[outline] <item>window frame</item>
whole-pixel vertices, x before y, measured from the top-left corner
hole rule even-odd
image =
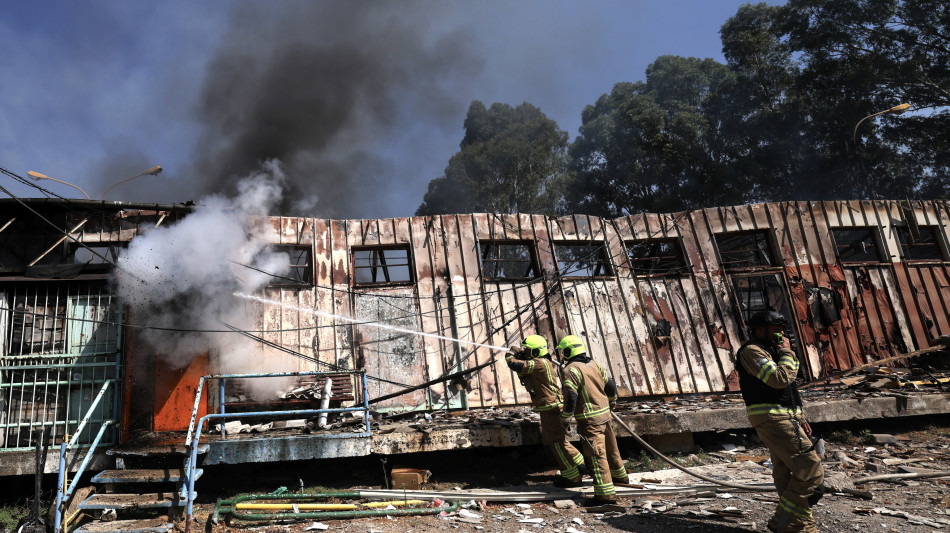
[[[516,282],[532,280],[541,277],[542,273],[536,248],[536,241],[529,239],[486,239],[478,241],[478,257],[480,274],[483,280],[494,282]],[[484,259],[485,251],[483,245],[498,247],[499,254],[502,246],[512,246],[523,245],[527,250],[530,257],[527,261],[516,261],[496,259]],[[524,276],[509,276],[501,277],[490,275],[486,267],[486,262],[495,265],[506,262],[522,262],[530,264],[530,272]]]
[[[920,247],[920,244],[912,243],[908,242],[911,237],[910,227],[907,225],[894,225],[901,262],[918,264],[925,263],[939,263],[948,262],[948,254],[947,245],[944,241],[944,236],[943,232],[939,231],[940,226],[931,224],[918,226],[918,231],[927,230],[931,232],[932,244],[937,250],[939,258],[914,258],[908,257],[908,250],[915,246]]]
[[[731,272],[743,272],[756,270],[782,268],[784,267],[784,260],[778,250],[775,241],[774,230],[770,229],[761,229],[757,230],[732,231],[713,234],[713,239],[720,266],[724,271]],[[771,264],[761,264],[737,266],[728,266],[723,259],[721,238],[740,237],[747,235],[762,235],[765,240]]]
[[[672,273],[681,274],[689,270],[689,265],[686,260],[685,252],[683,248],[681,237],[664,237],[662,238],[655,238],[635,239],[624,241],[624,245],[626,252],[628,266],[632,274],[639,277],[648,277],[667,276]],[[636,261],[657,260],[672,259],[674,256],[651,255],[644,258],[633,258],[633,249],[639,245],[647,244],[660,245],[665,243],[669,243],[673,245],[676,265],[667,268],[644,270],[636,266]]]
[[[83,272],[94,272],[110,270],[113,266],[119,262],[123,251],[127,249],[130,241],[114,241],[90,243],[80,242],[69,242],[67,260],[71,264],[83,264]],[[76,256],[77,253],[89,253],[90,257],[88,261],[79,261]],[[103,261],[100,257],[90,252],[87,248],[92,250],[107,258],[110,262]],[[104,254],[102,249],[107,250]]]
[[[610,279],[616,277],[616,271],[611,259],[607,242],[602,240],[556,240],[551,243],[557,274],[563,279],[583,280],[584,279]],[[599,247],[600,254],[600,258],[597,262],[598,265],[603,265],[608,272],[604,274],[580,275],[566,275],[562,272],[561,267],[562,260],[558,258],[558,247],[571,246]]]
[[[835,250],[835,257],[839,264],[846,265],[875,264],[885,263],[890,259],[890,255],[886,246],[886,242],[878,226],[850,226],[844,227],[830,228],[832,240]],[[852,246],[845,246],[840,243],[837,234],[839,232],[854,231],[866,231],[870,232],[874,240],[878,258],[877,260],[851,260],[842,257],[841,250],[846,249]]]
[[[290,256],[291,263],[290,267],[291,271],[286,275],[279,277],[274,277],[267,283],[267,287],[311,287],[315,285],[314,253],[312,245],[287,244],[275,243],[267,246],[264,250],[274,253],[288,253]],[[295,255],[289,254],[289,250],[306,252],[307,262],[303,265],[298,265],[293,263]],[[291,281],[297,277],[292,274],[303,267],[305,279],[296,281]]]
[[[352,286],[356,288],[371,287],[383,287],[413,285],[416,277],[412,252],[412,247],[408,244],[391,244],[389,245],[370,245],[354,246],[350,248],[350,263],[352,275]],[[388,250],[404,250],[406,254],[405,258],[406,264],[383,265],[384,277],[389,277],[389,267],[405,266],[407,269],[408,279],[394,281],[389,280],[362,282],[358,281],[358,273],[362,270],[380,268],[379,266],[361,266],[357,264],[357,254],[360,252],[371,252],[375,251],[384,252]],[[385,252],[382,256],[385,263]]]

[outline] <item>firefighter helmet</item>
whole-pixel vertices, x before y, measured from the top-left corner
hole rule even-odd
[[[586,353],[586,348],[582,339],[574,335],[568,335],[562,338],[556,349],[563,355],[564,359],[569,360],[575,357]]]
[[[770,310],[766,311],[760,311],[753,314],[748,321],[748,326],[751,331],[759,327],[765,327],[769,325],[779,325],[784,327],[788,327],[788,321],[785,316],[775,311]]]
[[[526,348],[531,358],[542,357],[548,355],[547,343],[543,336],[537,335],[530,335],[523,341],[522,346]]]

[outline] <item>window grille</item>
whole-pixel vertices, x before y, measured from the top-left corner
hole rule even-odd
[[[558,272],[562,277],[579,278],[605,277],[614,275],[606,248],[605,243],[594,241],[581,242],[577,241],[570,242],[554,242],[554,251],[557,262]]]
[[[484,278],[497,281],[512,280],[526,280],[539,277],[540,272],[533,249],[533,241],[479,241],[482,273]]]
[[[714,235],[718,249],[722,267],[727,270],[761,267],[780,266],[775,259],[770,242],[768,233],[764,231],[756,231],[752,232],[732,233]]]
[[[679,272],[685,270],[687,266],[685,262],[679,240],[675,238],[668,239],[650,239],[633,241],[626,243],[630,268],[636,275],[666,274],[673,272]]]
[[[391,284],[407,284],[413,282],[412,267],[410,252],[408,246],[384,246],[380,247],[355,248],[352,250],[354,279],[354,286],[371,286]]]
[[[45,428],[47,437],[57,444],[75,430],[106,380],[119,378],[121,330],[121,307],[104,285],[37,283],[0,286],[0,333],[3,339],[0,354],[0,449],[29,448],[35,446],[36,430]],[[107,396],[100,403],[79,440],[80,444],[89,444],[103,421],[114,418],[116,388],[110,388]]]

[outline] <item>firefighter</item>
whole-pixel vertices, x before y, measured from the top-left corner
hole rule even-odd
[[[784,316],[774,311],[761,311],[752,315],[748,322],[751,338],[737,350],[737,369],[742,396],[746,405],[748,418],[761,440],[769,450],[773,466],[773,479],[780,499],[774,514],[767,525],[771,532],[817,532],[812,512],[812,508],[822,495],[821,487],[824,477],[822,465],[809,437],[813,431],[803,415],[803,404],[795,381],[799,367],[799,361],[784,335],[788,322]]]
[[[615,436],[610,422],[611,412],[616,406],[617,390],[614,382],[603,367],[588,356],[583,341],[574,334],[563,337],[556,348],[566,364],[563,390],[565,399],[561,415],[563,424],[568,425],[571,417],[575,417],[583,443],[583,454],[589,458],[591,473],[594,480],[594,497],[588,504],[616,503],[615,483],[628,483],[628,474],[618,449]]]
[[[510,347],[512,354],[505,358],[509,368],[516,372],[528,392],[532,402],[532,410],[540,414],[541,439],[542,444],[550,448],[560,468],[560,476],[554,484],[559,487],[580,487],[582,475],[579,467],[583,466],[583,455],[567,440],[565,427],[561,424],[559,414],[563,403],[557,369],[549,354],[546,341],[541,335],[531,335],[524,340],[521,347],[515,346]]]

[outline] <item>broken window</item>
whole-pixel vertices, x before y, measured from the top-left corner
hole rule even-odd
[[[128,242],[113,242],[106,244],[90,244],[82,245],[75,243],[71,245],[72,251],[71,255],[72,263],[79,263],[87,265],[102,265],[111,266],[119,261],[119,257],[122,252],[127,246]]]
[[[568,242],[554,242],[554,252],[557,262],[558,273],[563,277],[582,278],[612,276],[613,272],[605,244],[604,242],[588,241],[583,242],[575,241]]]
[[[770,241],[769,234],[765,231],[718,234],[714,236],[719,252],[721,263],[724,269],[729,270],[758,267],[780,266],[775,260]]]
[[[539,277],[540,273],[535,255],[532,241],[479,241],[482,275],[487,279],[499,281],[510,280],[526,280]]]
[[[289,268],[287,272],[278,276],[273,276],[268,284],[272,286],[283,285],[313,285],[313,269],[312,250],[310,246],[287,245],[270,245],[266,251],[270,253],[283,253],[289,255]]]
[[[885,261],[886,257],[879,244],[878,230],[874,227],[860,227],[862,228],[833,229],[832,232],[839,262],[843,264],[854,263],[877,262]]]
[[[652,239],[633,241],[626,243],[627,250],[630,267],[636,275],[664,274],[683,271],[686,266],[679,239],[672,238],[670,239]]]
[[[367,286],[387,284],[404,284],[413,282],[411,258],[408,246],[382,246],[367,248],[356,248],[352,249],[354,273],[354,285],[359,286]]]
[[[936,226],[920,226],[915,228],[916,232],[907,226],[895,226],[898,235],[901,248],[902,256],[905,261],[945,261],[945,255],[942,250],[938,238],[939,235]]]
[[[736,276],[732,278],[734,292],[739,304],[743,324],[747,325],[750,317],[758,311],[777,311],[788,319],[789,325],[786,329],[785,334],[793,346],[797,346],[796,331],[787,298],[787,292],[779,274],[768,274],[764,275]]]

